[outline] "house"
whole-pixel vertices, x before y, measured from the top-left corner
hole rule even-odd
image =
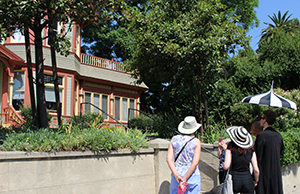
[[[70,39],[72,44],[71,49],[71,54],[67,57],[57,54],[57,66],[61,105],[62,105],[62,119],[66,124],[73,115],[80,115],[80,113],[95,112],[102,114],[106,122],[112,125],[120,123],[126,125],[128,121],[128,114],[133,115],[138,113],[138,111],[127,112],[129,108],[139,110],[140,94],[148,88],[145,84],[135,85],[135,79],[131,77],[130,73],[125,72],[123,68],[123,64],[118,62],[84,54],[80,52],[81,42],[81,27],[73,22],[72,29],[67,35]],[[0,86],[0,100],[1,120],[4,125],[22,122],[19,109],[22,103],[26,106],[30,105],[30,97],[26,59],[24,36],[17,31],[13,36],[8,38],[0,44]],[[50,48],[45,38],[43,44],[45,94],[46,104],[47,108],[52,116],[50,127],[58,127],[56,108],[52,69]],[[35,54],[34,50],[33,37],[31,37],[31,53],[33,65],[33,77],[35,77]],[[47,37],[47,30],[43,30],[43,37]],[[82,104],[84,101],[93,104]],[[60,28],[58,23],[56,30]]]

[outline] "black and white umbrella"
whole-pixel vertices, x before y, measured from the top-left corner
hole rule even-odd
[[[270,91],[266,92],[266,93],[249,96],[245,97],[241,102],[249,103],[252,104],[256,104],[266,106],[279,107],[284,108],[288,108],[297,110],[297,105],[293,102],[285,98],[278,95],[273,92],[273,81],[272,84]]]

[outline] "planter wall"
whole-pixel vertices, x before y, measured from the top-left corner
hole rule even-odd
[[[169,189],[171,173],[166,162],[166,157],[169,141],[161,139],[156,139],[151,142],[151,147],[147,149],[142,149],[137,153],[132,153],[128,150],[114,151],[110,153],[82,152],[67,152],[49,153],[27,152],[0,152],[0,194],[6,194],[95,194],[95,193],[108,194],[120,193],[125,194],[133,193],[152,194],[169,194]],[[218,184],[218,170],[217,145],[206,144],[202,144],[201,156],[199,166],[201,177],[201,187],[202,193],[208,193],[212,188]],[[300,185],[298,172],[300,163],[288,166],[282,169],[284,194],[298,194]]]
[[[136,154],[132,154],[127,150],[119,152],[113,152],[109,154],[103,154],[88,152],[46,153],[7,152],[0,153],[0,193],[11,194],[16,194],[20,193],[25,194],[92,194],[99,193],[103,194],[122,193],[139,193],[152,194],[155,192],[154,175],[154,160],[153,149],[145,149]]]

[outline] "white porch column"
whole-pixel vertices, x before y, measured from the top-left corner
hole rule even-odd
[[[8,91],[8,106],[11,105],[12,105],[12,101],[13,91],[13,85],[15,84],[14,81],[14,77],[9,77],[9,81],[8,85],[9,83],[8,88],[9,86]]]

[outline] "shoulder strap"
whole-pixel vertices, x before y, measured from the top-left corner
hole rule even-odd
[[[193,138],[192,138],[188,141],[187,141],[180,151],[176,157],[174,162],[176,162],[176,161],[183,150],[187,144],[189,142],[195,138],[194,136]]]

